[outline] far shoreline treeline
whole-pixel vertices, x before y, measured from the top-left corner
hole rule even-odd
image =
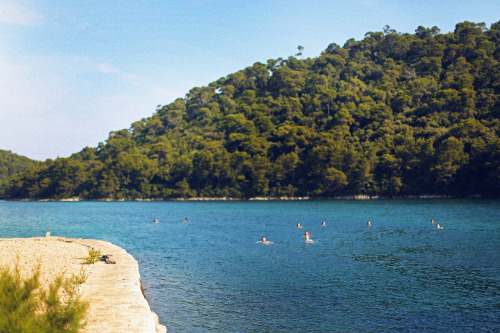
[[[380,32],[368,32],[362,41],[348,40],[343,47],[332,43],[316,58],[300,59],[293,57],[268,60],[266,64],[258,63],[202,87],[195,87],[185,96],[168,105],[158,107],[154,115],[133,123],[130,128],[111,132],[107,141],[96,148],[87,147],[68,158],[60,158],[29,166],[0,185],[0,197],[11,200],[57,200],[75,198],[86,200],[173,200],[196,198],[233,198],[237,199],[293,197],[324,198],[348,198],[360,195],[370,198],[397,198],[429,196],[448,197],[500,197],[500,21],[488,28],[482,23],[461,22],[457,24],[454,32],[441,34],[437,27],[416,29],[415,34],[399,33],[387,26]]]
[[[109,198],[95,199],[72,198],[54,199],[24,199],[10,200],[8,201],[31,202],[202,202],[235,201],[323,201],[346,200],[366,201],[375,200],[394,200],[398,199],[402,200],[421,199],[479,199],[484,198],[480,195],[474,195],[463,197],[458,197],[442,195],[426,195],[404,196],[393,196],[387,197],[375,195],[376,196],[360,195],[345,195],[347,196],[325,197],[259,197],[243,198],[221,197],[200,197],[178,198],[172,198],[168,199],[162,198],[151,198],[113,199]]]

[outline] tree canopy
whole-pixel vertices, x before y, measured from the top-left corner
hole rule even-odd
[[[500,62],[500,21],[488,28],[482,23],[463,22],[457,24],[454,32],[442,34],[437,27],[427,28],[419,26],[413,34],[399,33],[387,26],[380,32],[368,32],[361,41],[350,39],[342,46],[332,43],[316,58],[302,59],[302,45],[295,57],[272,59],[265,64],[259,62],[202,87],[193,87],[186,96],[167,105],[159,106],[153,116],[133,123],[130,128],[111,132],[107,140],[96,148],[86,148],[70,157],[50,160],[15,175],[5,184],[4,197],[10,199],[34,199],[78,197],[85,199],[107,199],[215,197],[297,196],[328,197],[365,194],[393,197],[418,195],[481,196],[498,196],[500,192]]]
[[[35,161],[23,156],[18,155],[9,151],[4,150],[0,150],[0,196],[1,198],[3,185],[1,184],[14,175],[19,173],[27,169],[32,169],[36,167],[39,163],[38,161]]]

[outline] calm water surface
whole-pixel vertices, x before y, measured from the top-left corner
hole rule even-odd
[[[72,203],[30,202],[0,202],[0,237],[23,237],[44,236],[46,231],[58,236],[102,239],[123,247],[138,260],[142,279],[148,301],[170,332],[372,332],[376,331],[433,332],[500,332],[500,200],[467,200],[433,199],[425,200],[260,202],[79,202]],[[303,233],[308,230],[315,242],[306,244]],[[263,235],[275,244],[269,245],[257,243]],[[437,230],[431,219],[443,226],[445,230]],[[305,228],[295,228],[299,221]],[[161,223],[151,223],[156,217]],[[369,219],[373,227],[365,226]]]

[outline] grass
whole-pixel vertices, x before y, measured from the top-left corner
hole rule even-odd
[[[67,280],[68,284],[67,288],[71,294],[76,294],[77,289],[79,285],[83,284],[86,280],[87,274],[82,264],[79,274],[72,274],[72,276]]]
[[[83,266],[82,265],[80,272],[81,273],[75,274],[74,273],[70,279],[70,281],[72,284],[79,285],[85,282],[86,278],[86,272]]]
[[[4,267],[0,269],[0,332],[32,332],[49,333],[78,332],[85,324],[84,319],[89,305],[81,300],[76,294],[75,282],[81,281],[81,275],[65,280],[61,274],[56,279],[46,290],[39,288],[39,268],[37,268],[32,276],[25,279],[21,278],[17,264],[13,270]],[[63,290],[69,297],[64,300],[60,297]]]
[[[84,259],[86,264],[93,264],[101,260],[102,254],[100,250],[89,249],[88,256],[85,258]]]

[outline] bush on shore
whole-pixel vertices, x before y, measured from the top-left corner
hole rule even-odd
[[[46,290],[39,288],[39,268],[37,268],[32,276],[25,279],[21,278],[19,270],[17,266],[12,270],[5,267],[0,268],[0,332],[49,332],[53,333],[66,332],[78,332],[85,324],[84,319],[89,305],[82,301],[75,293],[76,289],[71,279],[64,279],[61,274]],[[60,296],[63,291],[69,296],[65,300]]]

